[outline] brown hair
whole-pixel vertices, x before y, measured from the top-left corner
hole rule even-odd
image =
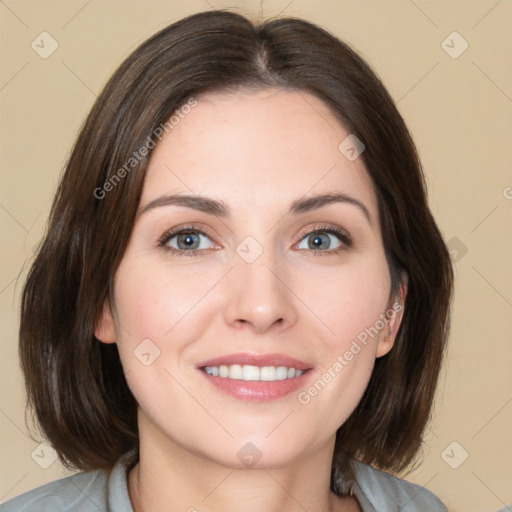
[[[67,467],[79,469],[111,468],[120,457],[138,448],[137,404],[126,383],[116,345],[98,342],[93,332],[105,298],[112,298],[113,279],[130,237],[151,150],[119,178],[120,170],[184,102],[205,93],[260,89],[274,87],[308,92],[323,100],[347,130],[355,134],[367,147],[361,156],[377,193],[382,233],[394,292],[398,290],[401,276],[406,276],[408,289],[401,326],[392,351],[378,360],[361,402],[337,433],[332,475],[339,474],[341,458],[354,458],[380,468],[398,471],[408,466],[418,451],[430,413],[447,336],[453,275],[449,254],[427,204],[424,177],[414,143],[394,103],[375,73],[352,49],[325,30],[301,19],[285,18],[253,23],[239,14],[223,11],[210,11],[189,16],[153,35],[124,61],[106,85],[82,127],[55,196],[46,233],[23,289],[20,334],[20,353],[28,400],[42,431]],[[332,489],[340,492],[333,478]]]

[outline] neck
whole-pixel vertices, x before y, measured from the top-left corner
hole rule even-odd
[[[238,512],[242,510],[249,512],[280,512],[284,509],[288,512],[351,512],[360,510],[354,497],[341,498],[330,491],[330,474],[334,442],[281,467],[242,468],[223,465],[187,450],[166,439],[164,444],[155,441],[156,436],[144,436],[140,429],[140,460],[130,471],[128,477],[128,489],[134,512],[162,512],[170,510],[180,510],[190,512]]]

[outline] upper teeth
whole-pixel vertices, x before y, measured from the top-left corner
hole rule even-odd
[[[249,365],[243,365],[233,364],[235,365],[208,366],[204,369],[207,374],[218,377],[235,379],[249,381],[268,381],[283,380],[290,378],[298,377],[304,373],[304,370],[298,370],[282,366],[277,367],[273,366],[267,366],[261,367]]]

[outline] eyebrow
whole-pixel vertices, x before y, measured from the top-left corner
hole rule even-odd
[[[194,209],[217,217],[226,218],[230,216],[230,208],[222,201],[198,195],[189,195],[175,194],[173,195],[163,195],[147,203],[140,211],[139,217],[150,210],[160,207],[171,206],[179,206]],[[371,216],[366,206],[358,200],[348,195],[340,193],[329,193],[301,198],[292,202],[289,208],[289,213],[293,215],[303,214],[333,203],[346,203],[357,207],[364,215],[371,225],[372,221]]]

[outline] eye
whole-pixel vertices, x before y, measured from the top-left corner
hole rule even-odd
[[[179,256],[193,256],[212,248],[215,246],[206,230],[192,226],[180,226],[182,227],[172,229],[163,234],[158,242],[158,246],[165,250]],[[302,237],[298,245],[299,250],[309,249],[315,255],[332,255],[348,249],[352,246],[352,241],[350,235],[346,232],[334,226],[322,226],[314,229]]]
[[[213,244],[210,239],[209,235],[201,229],[194,227],[183,227],[179,228],[174,228],[163,235],[157,244],[165,250],[169,251],[181,256],[191,256],[208,249],[211,249]]]
[[[304,236],[298,246],[298,250],[311,249],[315,254],[324,253],[331,254],[346,250],[352,245],[351,237],[345,232],[332,226],[325,226],[316,228]]]

